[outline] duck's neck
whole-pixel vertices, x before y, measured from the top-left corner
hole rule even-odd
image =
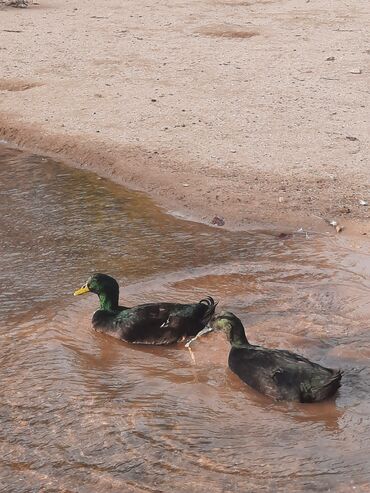
[[[239,321],[233,325],[231,329],[229,334],[229,338],[230,344],[234,347],[241,347],[248,346],[250,345],[246,337],[244,328],[241,322]]]
[[[118,310],[118,302],[119,294],[118,290],[114,289],[110,289],[112,290],[104,290],[106,291],[98,293],[100,304],[100,308],[101,310],[110,311],[114,311]]]

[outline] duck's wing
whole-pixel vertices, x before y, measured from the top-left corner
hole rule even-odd
[[[172,312],[176,312],[179,308],[178,304],[166,303],[151,303],[136,306],[122,311],[115,317],[114,322],[115,330],[120,333],[120,338],[132,343],[157,344],[168,344],[177,341],[178,335],[174,332],[172,332],[163,326]]]
[[[229,362],[230,368],[238,374],[243,380],[254,388],[276,399],[293,400],[304,402],[311,402],[321,400],[333,394],[340,386],[341,373],[324,367],[311,361],[304,357],[286,350],[273,350],[256,346],[250,346],[250,348],[240,349],[232,358],[233,349],[230,353]]]
[[[176,342],[186,337],[194,335],[202,329],[213,315],[216,304],[210,299],[194,304],[162,303],[154,303],[144,304],[122,311],[115,317],[114,322],[116,330],[121,332],[121,338],[129,342],[134,342],[150,344],[168,344]]]

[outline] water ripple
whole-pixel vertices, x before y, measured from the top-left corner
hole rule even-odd
[[[370,337],[368,327],[370,308],[369,254],[352,249],[341,239],[296,235],[283,240],[267,232],[231,233],[163,215],[143,194],[128,192],[92,174],[66,168],[50,160],[5,148],[1,152],[0,187],[0,312],[2,323],[0,329],[0,421],[0,491],[19,493],[34,491],[91,493],[95,491],[231,493],[243,491],[276,492],[350,491],[346,486],[365,492],[370,480],[369,462],[370,412]],[[194,361],[182,345],[170,348],[132,346],[91,331],[90,318],[98,303],[95,297],[75,299],[70,294],[95,270],[106,271],[118,278],[123,287],[121,297],[127,305],[150,300],[197,300],[209,293],[221,301],[220,306],[237,312],[245,323],[250,340],[267,346],[291,349],[324,364],[344,368],[343,385],[335,399],[312,406],[274,402],[248,388],[227,369],[228,344],[220,335],[211,335],[193,345]]]

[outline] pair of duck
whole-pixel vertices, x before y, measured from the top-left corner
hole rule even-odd
[[[303,402],[315,402],[320,401],[334,394],[340,386],[341,371],[326,368],[290,351],[269,349],[250,344],[247,339],[243,325],[239,318],[230,312],[224,312],[215,316],[216,303],[210,296],[194,304],[156,303],[143,304],[131,308],[119,306],[119,287],[116,280],[106,274],[93,274],[81,288],[75,291],[74,296],[90,292],[97,294],[100,301],[100,309],[93,314],[92,323],[94,329],[130,343],[165,345],[176,343],[191,337],[195,338],[212,330],[224,332],[231,345],[228,362],[230,369],[252,388],[277,400],[285,400]],[[210,322],[211,328],[206,327]]]

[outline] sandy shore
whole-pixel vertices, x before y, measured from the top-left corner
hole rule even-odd
[[[361,233],[369,232],[370,207],[360,205],[359,200],[370,200],[369,119],[370,3],[366,0],[328,2],[324,0],[245,1],[229,0],[176,0],[140,2],[136,0],[39,0],[39,4],[26,9],[1,9],[0,44],[1,65],[0,86],[0,137],[23,147],[58,156],[77,166],[84,166],[126,185],[146,191],[159,203],[167,208],[209,223],[215,215],[223,216],[226,226],[247,227],[257,223],[329,228],[324,219],[334,219],[345,225],[355,225]]]

